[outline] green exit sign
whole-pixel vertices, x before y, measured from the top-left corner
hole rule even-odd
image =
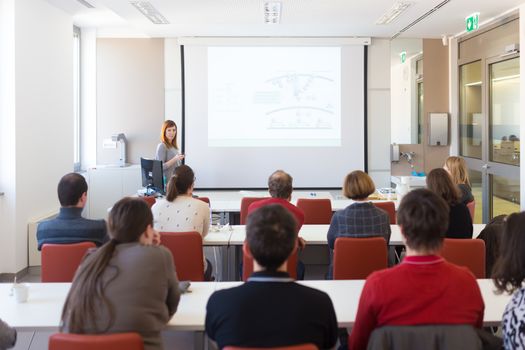
[[[479,25],[479,12],[475,13],[474,13],[466,17],[466,31],[469,32],[473,31],[478,29]]]
[[[402,63],[405,63],[406,59],[406,51],[402,51],[400,54],[400,58]]]

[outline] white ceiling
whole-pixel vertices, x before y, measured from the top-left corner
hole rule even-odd
[[[99,36],[164,37],[199,36],[294,36],[317,37],[340,36],[390,37],[444,0],[411,0],[412,6],[389,25],[375,25],[376,20],[393,5],[394,0],[276,0],[281,2],[282,12],[280,24],[274,25],[263,24],[263,0],[148,0],[170,23],[166,25],[156,25],[152,23],[130,4],[129,0],[85,0],[93,5],[96,9],[89,9],[76,0],[46,0],[50,3],[73,15],[75,24],[82,27],[97,27]],[[402,34],[401,37],[438,38],[445,34],[457,34],[465,29],[465,17],[474,12],[480,12],[480,24],[519,6],[525,0],[452,0],[440,9]]]

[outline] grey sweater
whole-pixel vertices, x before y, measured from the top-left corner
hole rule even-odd
[[[0,350],[11,348],[15,345],[17,337],[17,333],[15,329],[6,324],[5,322],[0,319]]]
[[[174,157],[179,154],[179,151],[173,147],[167,148],[164,143],[159,143],[156,150],[156,155],[155,159],[163,161],[164,178],[166,184],[174,173],[176,167],[180,166],[182,162],[178,161],[170,167],[165,167],[165,162],[172,159]]]

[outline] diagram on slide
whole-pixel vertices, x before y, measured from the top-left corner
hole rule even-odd
[[[316,146],[339,146],[341,142],[341,87],[340,48],[334,47],[254,47],[230,48],[219,47],[208,49],[208,142],[210,146],[238,147],[288,146],[293,147]]]

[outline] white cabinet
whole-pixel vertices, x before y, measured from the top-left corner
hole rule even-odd
[[[89,218],[96,219],[107,218],[108,209],[117,201],[125,196],[135,195],[138,189],[142,188],[141,171],[140,165],[130,165],[125,167],[107,166],[99,166],[88,169],[88,211],[85,210],[84,215]]]

